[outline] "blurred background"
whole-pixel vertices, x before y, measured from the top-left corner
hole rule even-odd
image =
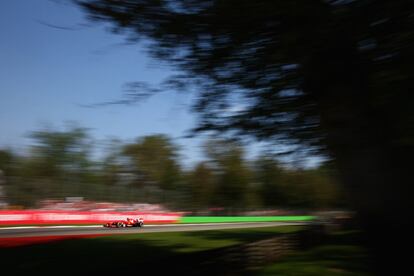
[[[90,154],[93,146],[93,140],[84,129],[75,128],[62,131],[37,131],[32,134],[32,145],[26,150],[27,154],[19,154],[7,149],[0,150],[1,184],[1,208],[6,209],[48,208],[85,210],[99,208],[85,202],[106,202],[113,207],[102,205],[103,210],[124,204],[139,204],[135,209],[150,210],[150,205],[155,210],[159,204],[170,210],[178,210],[207,215],[214,213],[234,215],[261,211],[275,214],[290,213],[307,213],[318,210],[342,209],[346,207],[345,201],[336,180],[335,172],[327,162],[311,168],[298,168],[281,164],[274,155],[262,153],[253,159],[247,159],[244,146],[233,141],[219,140],[207,140],[202,149],[205,153],[205,159],[194,163],[192,167],[184,167],[180,151],[174,140],[165,135],[154,135],[137,138],[136,142],[130,144],[118,142],[113,144],[110,150],[103,153],[102,159],[93,158]]]
[[[306,241],[332,241],[339,237],[322,231],[330,222],[325,215],[340,211],[353,221],[341,230],[353,232],[352,244],[364,249],[364,258],[350,261],[344,252],[344,263],[364,263],[364,272],[379,275],[395,275],[409,268],[408,257],[399,247],[412,241],[411,224],[413,217],[411,160],[414,153],[414,2],[403,0],[294,0],[290,1],[206,0],[19,0],[1,2],[0,7],[0,61],[0,126],[0,208],[4,210],[46,210],[179,212],[188,216],[263,216],[316,215]],[[326,275],[347,275],[352,266],[323,270]]]

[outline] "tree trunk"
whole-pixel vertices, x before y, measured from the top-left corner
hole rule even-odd
[[[325,141],[329,151],[335,159],[350,204],[357,213],[358,220],[365,234],[365,241],[372,253],[375,275],[402,275],[411,270],[409,260],[412,238],[411,227],[414,209],[411,197],[411,165],[409,161],[414,155],[412,142],[414,138],[409,123],[409,119],[399,115],[395,103],[378,104],[385,95],[401,95],[400,91],[370,91],[368,68],[364,68],[364,63],[352,48],[352,44],[346,49],[347,41],[335,41],[339,44],[322,51],[322,56],[317,57],[319,63],[311,64],[310,79],[306,85],[319,106],[322,128],[326,134]],[[399,124],[398,130],[394,124]]]
[[[337,161],[350,202],[357,212],[359,223],[364,231],[366,244],[371,251],[374,259],[374,268],[377,275],[399,275],[399,272],[410,271],[411,264],[408,260],[412,242],[412,216],[413,206],[411,198],[409,177],[410,171],[405,166],[402,155],[390,156],[386,154],[380,154],[387,149],[352,151],[337,155]]]
[[[410,166],[409,158],[413,156],[413,152],[411,148],[398,142],[401,137],[394,137],[391,125],[387,123],[387,114],[378,114],[361,101],[361,97],[352,97],[353,93],[344,93],[344,98],[338,100],[338,105],[325,110],[331,110],[323,116],[327,132],[327,142],[329,149],[336,161],[342,181],[350,203],[357,213],[359,223],[365,234],[365,241],[373,256],[374,271],[376,275],[403,275],[403,271],[409,271],[411,263],[407,260],[410,253],[405,249],[412,249],[408,245],[412,243],[411,227],[414,210],[411,197]]]

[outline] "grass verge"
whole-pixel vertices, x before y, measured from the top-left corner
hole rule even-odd
[[[312,216],[221,216],[223,217],[215,216],[203,216],[199,217],[183,217],[180,219],[180,223],[217,223],[240,222],[278,222],[278,221],[282,222],[303,221],[307,221],[315,218]]]

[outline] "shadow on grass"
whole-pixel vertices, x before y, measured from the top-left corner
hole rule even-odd
[[[317,246],[298,251],[281,259],[276,263],[269,265],[256,273],[259,275],[277,275],[316,276],[324,275],[331,276],[360,276],[373,275],[372,268],[372,261],[367,250],[362,245],[362,236],[360,231],[344,231],[329,234],[323,242]]]
[[[368,255],[367,255],[366,251],[357,246],[336,245],[334,246],[322,246],[306,252],[296,254],[283,258],[277,263],[268,266],[259,273],[259,275],[293,275],[300,276],[302,275],[311,276],[330,275],[334,276],[351,275],[371,275]]]
[[[229,267],[222,267],[223,265],[217,258],[213,258],[216,262],[210,266],[202,265],[205,261],[220,254],[223,249],[245,243],[273,237],[283,232],[296,231],[297,227],[290,229],[238,229],[214,231],[163,233],[133,234],[94,238],[69,240],[11,248],[0,248],[0,260],[15,274],[52,274],[65,275],[82,273],[90,273],[94,274],[101,273],[129,273],[133,274],[148,273],[154,274],[169,273],[176,273],[188,275],[205,275],[213,273],[219,275],[228,274]]]
[[[93,273],[103,271],[114,272],[124,270],[131,271],[132,264],[145,262],[145,254],[139,253],[144,251],[151,255],[156,254],[164,255],[168,254],[168,250],[164,250],[147,246],[143,243],[118,243],[114,241],[107,241],[99,239],[86,239],[84,240],[68,240],[38,245],[33,245],[13,248],[1,249],[0,254],[2,261],[19,274],[33,274],[35,270],[41,274],[51,274],[55,272],[58,274],[67,274],[83,272]],[[138,255],[140,261],[136,261]]]

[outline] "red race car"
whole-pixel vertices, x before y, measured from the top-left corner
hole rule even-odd
[[[102,226],[110,228],[113,227],[117,228],[124,227],[143,227],[144,223],[144,220],[141,218],[134,219],[132,218],[126,218],[128,219],[122,220],[114,221],[106,223]]]

